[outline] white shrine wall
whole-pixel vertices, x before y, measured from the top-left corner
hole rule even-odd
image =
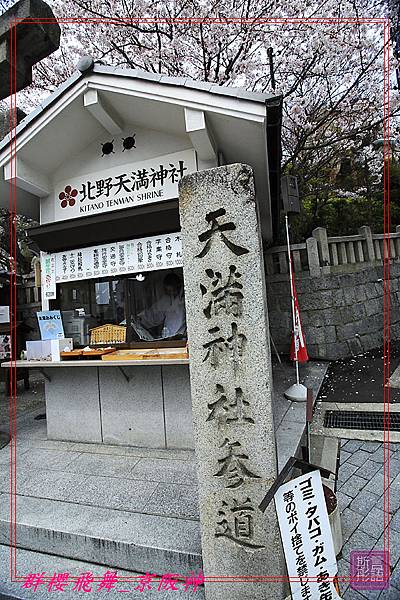
[[[99,135],[79,153],[71,158],[68,162],[62,164],[52,174],[51,181],[53,188],[52,193],[40,200],[40,224],[56,222],[55,205],[57,198],[56,183],[71,177],[83,176],[97,171],[101,175],[101,170],[119,166],[129,166],[156,157],[194,148],[188,136],[177,136],[150,129],[144,129],[133,124],[125,127],[120,134],[111,134],[99,127]],[[136,148],[123,151],[122,139],[131,136],[135,133]],[[114,140],[114,153],[102,156],[102,144]]]

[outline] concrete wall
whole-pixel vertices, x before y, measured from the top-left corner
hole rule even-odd
[[[322,274],[318,277],[312,277],[306,273],[297,273],[296,278],[296,285],[302,321],[309,357],[332,360],[351,356],[383,345],[384,305],[384,297],[383,266],[361,265],[346,265],[346,272],[335,274]],[[274,341],[279,351],[288,354],[292,327],[291,322],[289,276],[285,275],[267,275],[267,288],[270,329]],[[400,279],[400,263],[392,261],[390,265],[390,278],[386,286],[390,289],[390,306],[391,340],[399,339],[400,303],[399,283]]]

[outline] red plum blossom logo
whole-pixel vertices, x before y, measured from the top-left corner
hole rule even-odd
[[[59,198],[60,202],[62,208],[66,208],[69,204],[70,207],[74,206],[76,201],[75,199],[78,194],[78,190],[77,189],[73,189],[70,185],[67,185],[64,190],[59,194]]]

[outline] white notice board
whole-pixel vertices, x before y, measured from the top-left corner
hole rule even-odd
[[[275,502],[281,534],[293,600],[324,600],[328,598],[335,600],[339,599],[332,580],[337,573],[337,565],[330,524],[324,497],[320,472],[317,470],[292,480],[281,486],[275,496]]]

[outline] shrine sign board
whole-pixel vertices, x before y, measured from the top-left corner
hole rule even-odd
[[[272,404],[272,380],[262,245],[256,205],[253,173],[251,167],[239,163],[198,172],[183,178],[179,186],[179,201],[183,241],[185,294],[190,355],[190,371],[193,423],[198,475],[204,577],[270,576],[273,580],[261,582],[225,580],[205,583],[206,600],[241,600],[246,597],[255,600],[276,600],[284,597],[283,583],[272,578],[284,576],[283,558],[276,514],[272,503],[263,514],[258,506],[277,476],[276,451]]]
[[[59,221],[112,211],[157,202],[178,197],[178,183],[183,176],[197,170],[195,150],[186,150],[130,164],[114,167],[57,182],[55,188],[55,220]]]

